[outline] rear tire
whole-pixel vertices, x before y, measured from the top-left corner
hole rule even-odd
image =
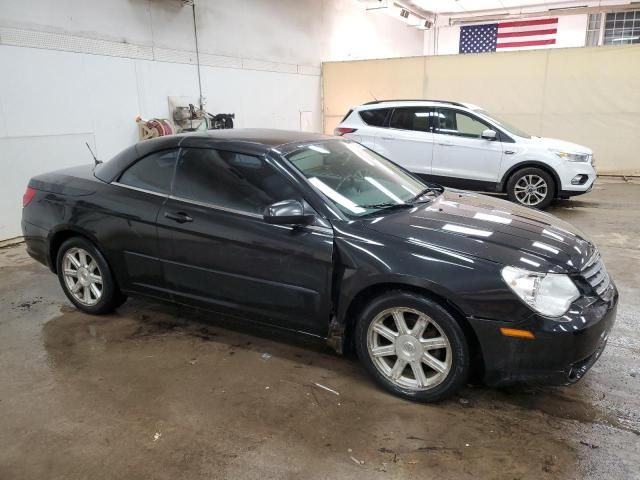
[[[373,299],[363,310],[356,325],[355,338],[358,357],[374,380],[386,390],[395,395],[418,402],[437,402],[452,396],[466,383],[470,370],[470,353],[468,343],[460,325],[448,312],[435,302],[415,293],[395,290]]]
[[[555,182],[551,175],[539,168],[533,167],[528,167],[517,171],[510,177],[507,183],[507,193],[510,200],[523,206],[540,209],[544,209],[549,206],[555,196],[556,186]]]
[[[68,299],[80,310],[87,313],[96,315],[110,313],[126,301],[126,296],[120,292],[110,269],[103,255],[95,245],[83,237],[70,237],[59,248],[56,260],[57,272],[60,283]]]

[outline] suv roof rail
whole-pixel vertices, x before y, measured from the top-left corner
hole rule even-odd
[[[425,102],[431,102],[448,104],[463,107],[465,107],[465,105],[461,103],[452,101],[441,100],[425,99],[391,99],[387,100],[378,100],[367,102],[362,105],[370,105],[391,102],[416,102],[420,101]]]

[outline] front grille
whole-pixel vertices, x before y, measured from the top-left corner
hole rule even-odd
[[[598,296],[602,296],[609,288],[611,281],[598,251],[596,252],[586,265],[582,271],[582,274],[585,279],[594,290]]]

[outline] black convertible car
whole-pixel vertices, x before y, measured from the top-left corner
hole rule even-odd
[[[120,306],[128,295],[143,295],[238,316],[324,339],[340,353],[353,347],[369,372],[386,390],[418,401],[436,401],[455,393],[473,373],[489,384],[528,382],[564,384],[579,380],[601,354],[615,318],[618,295],[595,246],[576,229],[550,215],[486,196],[446,189],[426,183],[360,144],[334,137],[273,130],[228,130],[166,137],[132,145],[108,162],[61,170],[32,178],[25,194],[22,226],[29,254],[56,273],[68,298],[82,311],[99,315]]]

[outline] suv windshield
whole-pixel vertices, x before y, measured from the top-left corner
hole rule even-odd
[[[481,109],[475,109],[474,112],[477,113],[501,127],[508,132],[512,133],[514,135],[525,138],[531,138],[531,135],[524,131],[514,126],[507,122],[500,119],[486,111]]]
[[[381,156],[357,143],[345,141],[326,141],[320,143],[305,145],[285,156],[297,169],[301,171],[312,185],[332,201],[348,217],[360,217],[390,209],[413,207],[415,202],[429,195],[439,195],[442,189],[425,183],[407,173]]]

